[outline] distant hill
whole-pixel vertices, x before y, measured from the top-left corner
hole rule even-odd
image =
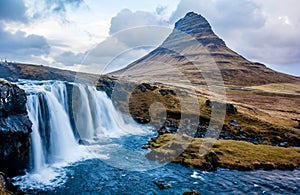
[[[55,68],[45,66],[41,65],[23,64],[19,63],[6,63],[2,62],[4,63],[0,63],[0,78],[3,78],[12,81],[19,79],[41,80],[57,80],[68,81],[81,80],[93,82],[96,81],[99,76],[97,75],[90,74],[77,72]]]
[[[260,63],[251,62],[227,47],[224,41],[217,36],[213,31],[210,25],[206,19],[200,15],[190,12],[176,23],[173,31],[169,36],[159,47],[140,59],[134,62],[125,68],[111,74],[118,76],[122,75],[130,77],[142,77],[146,79],[158,79],[165,78],[166,80],[179,81],[187,80],[193,83],[205,83],[204,77],[210,77],[212,81],[221,73],[225,84],[230,85],[247,86],[260,85],[274,83],[290,83],[299,82],[300,78],[277,72]],[[217,72],[215,67],[218,67]]]

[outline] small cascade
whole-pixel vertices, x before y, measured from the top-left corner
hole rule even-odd
[[[76,127],[81,139],[86,142],[93,142],[93,141],[105,138],[117,138],[129,134],[138,134],[142,133],[141,129],[136,126],[133,120],[125,121],[121,113],[116,110],[112,102],[103,91],[97,91],[95,87],[79,84],[75,84],[77,85],[73,85],[72,96],[70,101],[72,101],[72,108],[71,108],[74,121]]]

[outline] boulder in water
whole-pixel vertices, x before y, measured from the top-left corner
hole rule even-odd
[[[183,195],[202,195],[198,192],[193,190],[191,190],[184,192]]]
[[[172,185],[171,184],[164,181],[154,181],[154,185],[155,183],[157,187],[161,190],[167,189],[172,187]]]

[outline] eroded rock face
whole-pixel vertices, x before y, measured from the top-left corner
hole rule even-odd
[[[28,117],[26,109],[26,95],[24,91],[15,85],[2,81],[0,81],[0,138],[1,142],[0,147],[0,171],[4,172],[9,176],[16,175],[22,173],[24,169],[28,168],[29,164],[30,141],[30,137],[31,129],[32,124]]]

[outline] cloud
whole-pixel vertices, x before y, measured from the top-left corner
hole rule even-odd
[[[11,22],[12,21],[17,21],[25,23],[26,22],[31,19],[36,19],[42,17],[49,16],[49,13],[54,13],[58,14],[63,15],[66,13],[68,5],[69,6],[74,7],[78,7],[84,3],[84,0],[36,0],[32,1],[28,0],[1,0],[0,3],[0,20]],[[25,4],[26,1],[26,6]]]
[[[111,34],[130,28],[142,26],[157,25],[162,25],[164,21],[160,21],[157,16],[149,12],[142,11],[132,12],[131,10],[127,9],[123,9],[123,10],[119,12],[116,16],[112,17],[111,22],[110,30],[110,34]]]
[[[70,51],[67,51],[55,57],[56,62],[63,64],[65,66],[73,66],[79,64],[83,61],[84,57],[87,54],[83,53],[74,53]]]
[[[232,0],[229,4],[228,0],[222,0],[212,1],[200,0],[196,1],[192,0],[181,0],[177,7],[176,11],[174,11],[170,18],[170,22],[174,23],[188,12],[193,11],[198,13],[202,15],[208,19],[213,25],[215,27],[219,29],[229,29],[252,28],[259,28],[263,26],[265,21],[264,15],[262,13],[261,9],[258,5],[253,2],[249,0]]]
[[[122,68],[135,60],[136,60],[144,55],[152,49],[153,49],[163,42],[165,38],[169,35],[172,29],[167,27],[168,23],[160,19],[160,17],[155,13],[141,11],[133,12],[128,9],[124,9],[111,19],[110,34],[111,36],[99,44],[88,52],[83,64],[84,65],[83,70],[91,72],[96,71],[99,73],[103,71],[106,72]]]
[[[132,28],[134,29],[129,29],[115,34],[109,37],[99,44],[94,48],[87,52],[87,55],[82,63],[85,67],[84,66],[84,71],[101,73],[105,73],[122,68],[130,63],[146,54],[149,50],[148,51],[149,46],[147,42],[143,42],[143,39],[139,39],[139,42],[126,40],[129,34],[140,34],[136,32],[140,29],[138,28]]]
[[[26,33],[22,31],[17,31],[16,33],[12,33],[5,31],[2,25],[0,25],[0,38],[1,42],[0,53],[1,57],[5,57],[10,58],[10,60],[22,60],[30,59],[31,56],[47,55],[48,53],[49,55],[50,47],[45,37],[36,35],[26,35]]]
[[[26,1],[28,8],[27,12],[30,18],[32,19],[36,19],[48,17],[54,14],[56,14],[60,16],[64,19],[65,19],[66,12],[68,11],[68,8],[77,8],[84,4],[86,2],[83,0],[26,0]]]
[[[77,7],[84,3],[84,0],[44,0],[46,6],[45,8],[54,12],[63,13],[67,12],[66,11],[66,7],[69,5]]]
[[[21,0],[1,0],[0,3],[0,20],[9,21],[18,21],[25,22],[27,21],[26,14],[26,8],[24,2]]]
[[[161,5],[156,8],[156,12],[159,16],[160,15],[164,14],[165,10],[166,12],[167,6],[161,6]]]

